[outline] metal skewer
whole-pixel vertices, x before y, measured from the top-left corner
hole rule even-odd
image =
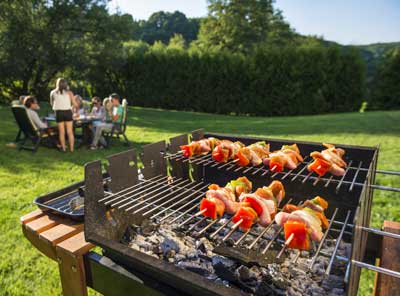
[[[226,241],[233,233],[235,230],[236,232],[236,230],[243,221],[243,219],[241,219],[235,223],[231,228],[231,229],[227,235],[222,239],[222,241]]]
[[[276,258],[279,259],[283,253],[284,251],[294,238],[294,234],[293,232],[285,242],[284,245],[280,251],[277,255]]]

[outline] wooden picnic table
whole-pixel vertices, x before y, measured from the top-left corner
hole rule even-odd
[[[129,295],[133,294],[142,295],[157,294],[151,288],[144,286],[140,280],[106,257],[91,251],[95,246],[85,241],[83,224],[53,214],[49,211],[43,211],[38,209],[20,218],[23,234],[32,244],[36,248],[48,257],[58,263],[63,294],[65,296],[86,296],[88,286],[105,295]],[[380,267],[400,270],[400,246],[393,238],[383,237],[380,262]],[[376,275],[373,295],[377,296],[396,295],[400,289],[400,280],[384,275]],[[384,221],[383,230],[395,233],[400,233],[400,222]]]

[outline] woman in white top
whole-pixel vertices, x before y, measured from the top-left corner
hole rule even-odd
[[[73,94],[69,89],[68,85],[66,80],[62,78],[58,78],[56,84],[56,88],[50,92],[50,102],[52,107],[56,114],[56,119],[58,127],[60,144],[63,151],[66,151],[65,142],[65,129],[67,133],[71,153],[74,149],[73,117],[72,119],[72,105],[75,106],[77,105]]]

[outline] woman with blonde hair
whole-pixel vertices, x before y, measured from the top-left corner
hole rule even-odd
[[[56,88],[50,92],[50,102],[52,107],[56,114],[56,118],[59,134],[59,138],[61,146],[62,151],[66,152],[65,137],[65,133],[67,133],[71,153],[74,151],[74,138],[73,127],[72,106],[77,106],[73,93],[69,89],[67,81],[63,78],[58,78],[56,84]]]

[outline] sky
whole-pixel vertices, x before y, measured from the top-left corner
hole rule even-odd
[[[324,37],[324,39],[338,42],[342,44],[352,44],[356,45],[383,42],[391,42],[400,41],[400,0],[276,0],[275,7],[283,11],[284,17],[298,33],[306,35],[315,35]],[[110,3],[110,8],[113,13],[118,6],[121,13],[128,13],[132,15],[134,19],[146,19],[154,12],[162,10],[171,12],[178,10],[186,14],[187,17],[199,17],[207,15],[207,4],[205,0],[112,0]]]

